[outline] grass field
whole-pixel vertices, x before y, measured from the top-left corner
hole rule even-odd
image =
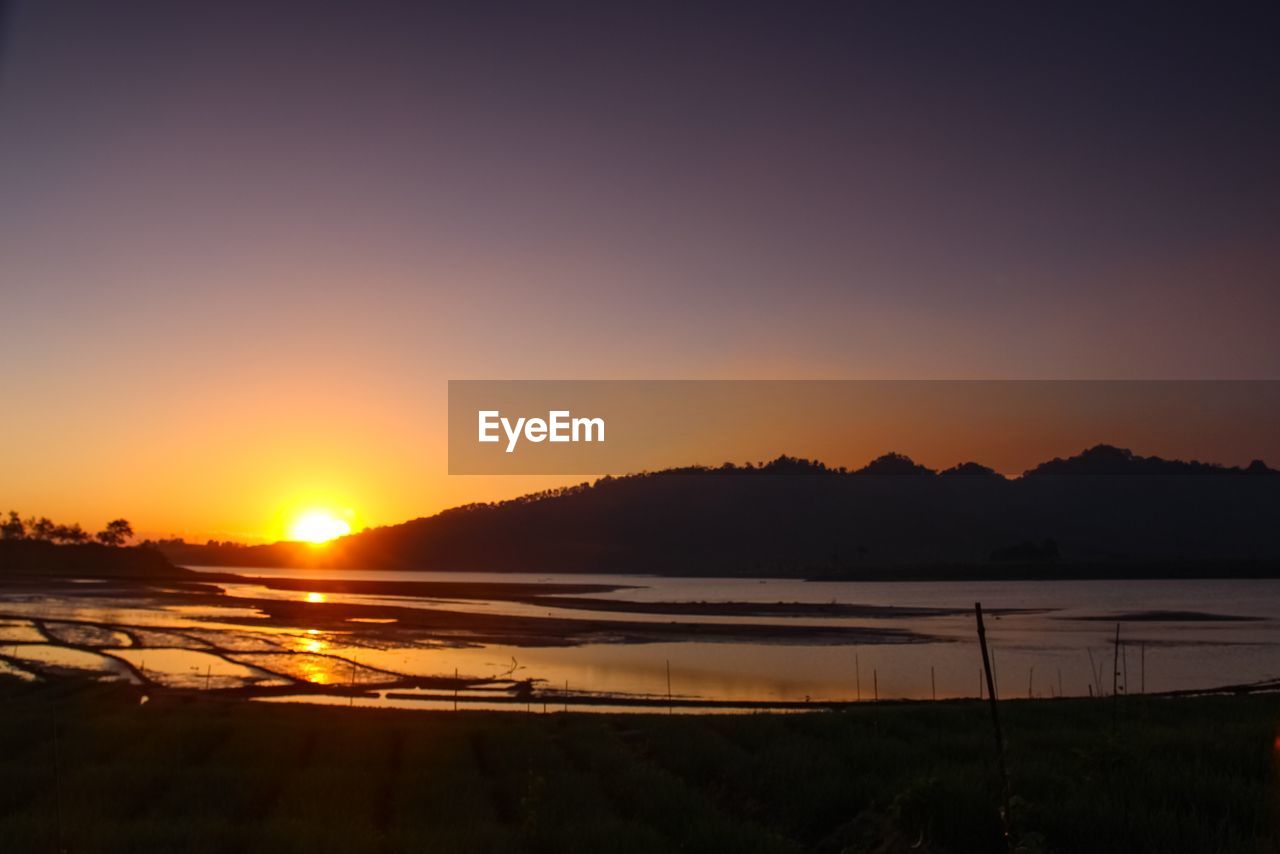
[[[7,852],[593,852],[967,852],[1006,851],[999,808],[1002,799],[987,708],[974,702],[868,705],[848,711],[790,715],[706,716],[405,712],[161,697],[141,705],[136,688],[68,682],[33,685],[0,679],[0,850]],[[1276,725],[1280,718],[1280,696],[1121,700],[1115,734],[1109,701],[1014,701],[1001,704],[1008,746],[1013,841],[1020,850],[1067,852],[1276,852]]]

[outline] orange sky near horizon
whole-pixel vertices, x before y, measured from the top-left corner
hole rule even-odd
[[[287,539],[290,525],[306,510],[327,511],[349,523],[352,529],[396,523],[468,502],[498,500],[595,477],[555,475],[449,476],[446,472],[445,389],[440,387],[416,399],[380,398],[368,388],[345,399],[304,389],[273,395],[267,382],[258,397],[240,395],[223,405],[206,395],[167,403],[162,415],[124,431],[116,425],[135,416],[124,405],[103,415],[92,444],[65,455],[53,462],[35,455],[8,460],[4,498],[23,515],[45,515],[95,530],[108,519],[125,516],[141,537],[181,537],[197,543],[212,539],[252,543]],[[812,418],[763,417],[734,431],[710,430],[656,454],[643,467],[649,470],[677,465],[758,462],[784,453],[855,469],[881,454],[896,450],[936,470],[973,459],[1014,477],[1037,463],[1103,442],[1131,447],[1136,453],[1243,465],[1260,456],[1277,465],[1277,384],[1235,386],[1265,393],[1244,395],[1228,389],[1215,410],[1207,394],[1202,414],[1187,407],[1185,394],[1168,412],[1152,408],[1150,391],[1131,395],[1140,404],[1117,404],[1102,393],[1073,397],[1051,391],[1054,384],[1034,384],[1028,392],[1006,392],[1004,384],[891,384],[884,411],[860,413],[856,419],[821,418],[849,408],[847,401],[825,410],[815,404]],[[1255,415],[1225,429],[1222,413]],[[950,422],[937,417],[948,410],[956,413]]]
[[[447,475],[447,380],[463,378],[691,379],[1273,379],[1279,376],[1280,169],[1280,83],[1270,31],[1247,20],[1174,11],[1113,41],[1096,37],[1119,13],[1078,10],[1034,16],[958,6],[935,9],[931,26],[898,4],[835,4],[800,15],[749,4],[723,16],[689,3],[658,13],[599,4],[558,17],[519,3],[499,17],[467,4],[297,4],[15,3],[0,12],[0,510],[91,527],[125,516],[142,536],[274,541],[304,509],[349,510],[353,528],[399,522],[467,502],[502,499],[584,478]],[[934,468],[973,458],[1009,473],[1097,441],[1128,443],[1139,453],[1182,453],[1159,437],[1053,435],[1020,447],[963,448],[942,429],[937,436],[787,441],[750,435],[654,462],[714,464],[792,454],[856,468],[884,451],[901,451]],[[1242,447],[1228,464],[1267,454]]]

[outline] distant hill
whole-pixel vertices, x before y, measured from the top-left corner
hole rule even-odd
[[[1067,459],[1054,459],[1010,480],[975,462],[936,472],[894,453],[853,472],[785,456],[762,466],[691,467],[617,477],[492,504],[468,505],[397,525],[367,530],[321,547],[292,543],[258,546],[164,544],[163,552],[177,563],[246,566],[287,566],[541,572],[635,572],[677,575],[895,577],[909,568],[948,566],[979,568],[992,577],[1004,577],[1007,566],[1042,567],[1112,563],[1142,564],[1158,575],[1169,562],[1280,561],[1280,474],[1258,461],[1244,469],[1139,456],[1104,444]]]
[[[1167,460],[1157,457],[1140,457],[1129,450],[1107,445],[1098,445],[1076,456],[1065,459],[1058,458],[1041,464],[1026,472],[1024,476],[1069,475],[1121,476],[1128,475],[1182,476],[1195,475],[1275,475],[1279,473],[1267,467],[1261,460],[1254,460],[1247,468],[1229,467],[1196,461]]]
[[[110,547],[94,543],[76,544],[57,544],[45,541],[0,539],[0,576],[79,576],[93,578],[167,578],[187,575],[186,571],[176,567],[163,555],[153,549],[140,547]]]

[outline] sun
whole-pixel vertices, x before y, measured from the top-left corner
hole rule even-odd
[[[351,527],[347,521],[326,510],[315,509],[304,512],[294,520],[289,529],[289,539],[316,544],[323,543],[350,533]]]

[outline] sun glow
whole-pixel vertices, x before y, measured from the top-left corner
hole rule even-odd
[[[325,510],[309,510],[298,516],[289,527],[289,538],[293,540],[319,544],[350,533],[351,529],[350,523]]]

